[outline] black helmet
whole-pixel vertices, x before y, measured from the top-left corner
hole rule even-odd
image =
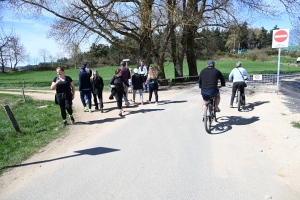
[[[123,61],[119,64],[125,66],[127,64],[125,63],[127,62]]]
[[[209,60],[207,63],[207,67],[214,67],[215,66],[215,62],[213,60]]]

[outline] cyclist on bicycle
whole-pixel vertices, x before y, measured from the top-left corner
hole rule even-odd
[[[221,87],[225,86],[225,80],[222,74],[219,70],[215,68],[215,63],[212,59],[207,62],[207,67],[203,69],[200,73],[199,78],[199,88],[201,88],[201,93],[203,100],[202,110],[202,114],[203,114],[207,101],[208,103],[209,97],[206,95],[211,95],[215,96],[216,112],[220,112],[219,106],[220,100],[220,94],[218,84],[218,80],[222,81],[221,82]]]
[[[237,91],[238,85],[240,85],[240,89],[242,98],[242,102],[245,102],[244,87],[245,80],[249,79],[250,81],[250,76],[246,70],[242,67],[242,63],[240,61],[236,63],[236,68],[233,69],[229,75],[229,81],[231,81],[233,77],[232,94],[230,104],[231,109],[233,107],[233,103],[236,91]]]

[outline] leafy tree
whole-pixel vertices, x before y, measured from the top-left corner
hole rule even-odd
[[[240,27],[239,25],[239,30],[238,34],[237,39],[239,42],[239,49],[248,49],[249,40],[248,37],[248,26],[247,22],[244,22]]]

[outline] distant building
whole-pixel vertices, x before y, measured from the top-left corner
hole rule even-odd
[[[240,54],[245,53],[249,51],[249,49],[240,49],[239,51],[238,49],[238,54]]]
[[[294,51],[299,52],[300,52],[300,46],[291,46],[283,48],[285,51],[291,51],[296,52]]]

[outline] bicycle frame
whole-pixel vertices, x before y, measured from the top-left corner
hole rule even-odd
[[[209,99],[207,103],[206,104],[205,110],[204,113],[204,123],[205,129],[207,133],[210,133],[211,125],[214,118],[216,123],[217,121],[216,114],[215,97],[211,95],[209,95]]]
[[[243,96],[245,96],[245,92],[243,95],[241,93],[241,91],[240,86],[242,85],[238,85],[236,94],[235,98],[236,96],[236,103],[238,104],[237,108],[238,106],[238,111],[242,110],[241,109],[241,106],[244,105],[245,105],[245,101],[242,100],[242,97]],[[245,100],[245,97],[244,98]]]

